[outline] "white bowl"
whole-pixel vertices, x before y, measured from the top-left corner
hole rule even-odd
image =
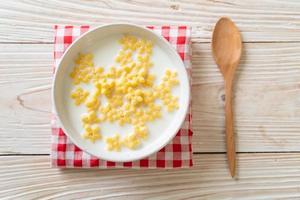
[[[105,160],[120,162],[134,161],[148,156],[162,149],[176,134],[180,128],[185,118],[188,109],[190,93],[190,88],[187,73],[183,63],[178,54],[170,44],[165,39],[146,28],[131,24],[109,24],[94,29],[87,32],[78,38],[65,52],[56,70],[53,85],[53,99],[55,110],[62,128],[75,145],[88,153]],[[90,52],[94,54],[94,58],[95,66],[104,65],[109,65],[114,63],[114,56],[118,53],[114,51],[118,48],[116,39],[123,34],[132,34],[142,38],[150,39],[154,43],[153,58],[154,66],[152,72],[159,77],[163,76],[165,69],[169,68],[177,71],[180,83],[173,92],[179,99],[179,109],[170,114],[166,112],[161,113],[163,117],[148,125],[150,127],[149,138],[142,143],[141,147],[135,150],[131,150],[123,148],[120,152],[110,152],[105,149],[105,144],[103,139],[93,143],[80,137],[83,131],[80,119],[80,113],[84,111],[84,106],[79,107],[75,111],[75,106],[70,99],[70,92],[73,87],[69,75],[74,65],[74,60],[80,51],[84,53]],[[116,124],[106,124],[100,125],[101,132],[104,137],[111,135],[117,131],[131,131],[131,126],[120,127]]]

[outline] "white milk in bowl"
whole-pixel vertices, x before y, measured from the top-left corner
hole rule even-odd
[[[106,138],[111,137],[118,133],[121,140],[129,134],[134,132],[134,125],[126,123],[122,126],[116,121],[112,123],[107,121],[99,123],[100,131],[102,138],[93,142],[90,141],[83,138],[82,140],[93,148],[93,151],[100,152],[108,157],[112,154],[125,154],[130,155],[132,152],[141,151],[145,148],[151,148],[151,144],[157,142],[171,126],[179,122],[176,121],[178,116],[182,100],[181,93],[182,93],[181,84],[182,78],[178,75],[179,84],[172,87],[171,92],[174,97],[178,97],[179,108],[171,112],[167,111],[166,107],[159,98],[155,100],[155,104],[160,105],[161,107],[161,117],[150,122],[148,120],[145,124],[148,128],[148,138],[141,140],[141,144],[135,149],[132,149],[122,146],[119,152],[107,150]],[[121,44],[118,41],[125,35],[121,34],[113,34],[99,40],[80,53],[86,54],[90,52],[93,56],[94,67],[104,67],[104,73],[108,72],[112,66],[118,69],[122,68],[119,63],[116,63],[115,59],[122,48]],[[64,90],[66,94],[64,98],[67,116],[67,117],[77,134],[83,134],[84,132],[83,124],[81,118],[82,115],[88,112],[84,103],[78,106],[74,105],[74,100],[69,96],[78,86],[87,91],[91,94],[95,91],[95,87],[91,80],[89,84],[81,83],[78,85],[74,85],[71,78],[68,76],[65,81]],[[154,86],[158,86],[162,81],[163,77],[168,69],[172,71],[178,71],[168,53],[159,45],[153,41],[153,46],[151,59],[153,66],[149,68],[149,74],[153,74],[155,77]],[[104,95],[100,95],[99,99],[101,103],[99,107],[107,105],[107,99]],[[137,62],[137,53],[135,50],[132,55],[133,62]],[[73,66],[68,68],[68,73],[71,73],[74,67]],[[138,35],[134,35],[138,39],[143,38]]]

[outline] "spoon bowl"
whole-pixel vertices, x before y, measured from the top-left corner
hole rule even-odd
[[[224,77],[229,72],[235,72],[235,70],[240,60],[242,49],[242,42],[239,30],[237,28],[233,22],[228,18],[223,17],[225,18],[222,18],[216,23],[212,39],[212,49],[214,58],[220,70]]]

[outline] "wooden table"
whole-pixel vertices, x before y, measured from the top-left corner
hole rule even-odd
[[[72,199],[76,198],[101,199],[234,199],[242,200],[257,199],[300,199],[300,2],[296,0],[285,1],[267,0],[263,1],[259,0],[193,0],[145,1],[141,0],[131,1],[107,1],[85,0],[59,1],[8,0],[1,1],[0,10],[0,132],[0,199]],[[67,170],[51,169],[49,161],[50,139],[50,114],[51,104],[50,95],[52,74],[53,24],[70,24],[75,25],[88,24],[94,26],[111,22],[127,22],[158,25],[167,24],[185,24],[193,27],[193,85],[192,89],[193,105],[193,126],[194,130],[193,145],[195,166],[191,169],[177,170]],[[224,138],[224,94],[222,77],[212,59],[210,45],[211,33],[214,25],[218,18],[225,15],[232,18],[241,30],[244,43],[243,57],[237,73],[235,103],[238,161],[238,179],[231,179],[227,169]]]

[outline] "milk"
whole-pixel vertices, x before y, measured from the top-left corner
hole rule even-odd
[[[121,45],[117,42],[123,36],[120,34],[115,34],[98,41],[81,53],[92,53],[94,56],[94,63],[95,67],[103,67],[106,73],[111,66],[120,67],[114,60],[121,48]],[[147,122],[146,124],[149,130],[149,134],[148,139],[142,141],[142,143],[137,150],[131,150],[126,148],[122,148],[122,152],[138,151],[143,150],[146,146],[159,139],[163,134],[172,121],[176,120],[176,115],[178,111],[167,112],[165,107],[162,106],[162,117],[152,122]],[[72,84],[71,78],[67,78],[64,88],[65,94],[65,104],[67,117],[70,121],[77,134],[83,134],[84,131],[81,119],[82,114],[87,113],[85,105],[76,106],[70,96],[71,91],[77,87]],[[154,84],[155,85],[159,84],[166,70],[167,69],[176,70],[173,65],[172,61],[162,48],[154,43],[153,48],[153,54],[151,58],[153,65],[150,69],[150,74],[154,74],[156,78]],[[99,123],[102,138],[110,137],[117,133],[121,134],[120,135],[122,139],[125,135],[133,132],[133,126],[128,124],[122,126],[118,125],[118,122],[111,123],[107,122]],[[99,151],[107,151],[105,147],[105,140],[101,139],[92,144],[89,140],[84,141],[91,144]],[[95,89],[92,83],[86,84],[81,83],[80,87],[92,93]],[[172,88],[172,95],[180,97],[180,86],[176,86]],[[105,97],[101,96],[101,105],[105,104]],[[73,69],[73,67],[69,67],[69,74]],[[156,103],[162,105],[158,99]]]

